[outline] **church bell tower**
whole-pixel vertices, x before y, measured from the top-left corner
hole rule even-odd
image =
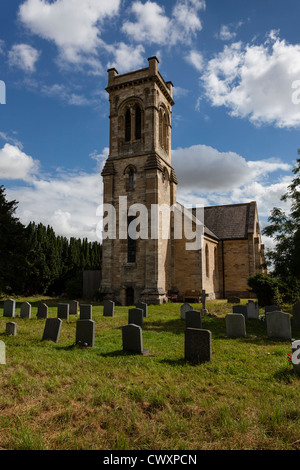
[[[171,163],[171,114],[174,103],[172,95],[173,86],[171,82],[165,82],[158,70],[158,58],[151,57],[147,68],[119,75],[115,68],[108,69],[108,85],[106,89],[109,95],[110,109],[110,128],[109,155],[102,170],[103,184],[103,204],[114,208],[116,226],[115,235],[103,238],[102,272],[101,292],[108,298],[121,305],[133,305],[140,300],[147,303],[158,304],[166,301],[166,292],[174,284],[174,243],[172,239],[172,226],[169,239],[151,236],[152,206],[164,205],[171,206],[176,203],[176,191],[177,179]],[[136,217],[141,215],[139,210],[134,216],[134,209],[142,204],[149,221],[136,239],[124,232],[124,220],[127,228]]]

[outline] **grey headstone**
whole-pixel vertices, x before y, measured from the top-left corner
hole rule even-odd
[[[69,314],[72,315],[77,315],[78,313],[79,306],[79,302],[74,300],[72,301],[70,301],[69,306]]]
[[[185,316],[187,311],[189,311],[193,310],[193,307],[188,303],[183,303],[185,304],[181,305],[180,309],[181,319],[185,320],[186,316]]]
[[[79,319],[82,320],[92,320],[92,305],[88,305],[82,304],[80,306],[80,314]]]
[[[266,312],[266,316],[267,336],[270,338],[286,340],[291,340],[291,321],[289,313],[278,311],[271,312]]]
[[[22,303],[20,311],[20,318],[24,318],[23,319],[27,318],[31,318],[31,304],[29,302],[26,302]]]
[[[202,329],[202,324],[201,311],[191,310],[185,313],[186,321],[186,328],[195,328]]]
[[[298,340],[292,342],[292,359],[293,367],[294,371],[300,374],[300,340]]]
[[[37,317],[37,318],[46,319],[48,318],[48,307],[47,305],[43,303],[38,306]]]
[[[0,341],[0,364],[5,365],[6,363],[6,358],[5,343],[2,341]]]
[[[114,316],[114,312],[115,304],[113,301],[109,300],[104,300],[103,305],[103,316],[112,317]]]
[[[246,322],[248,318],[248,310],[246,305],[234,305],[233,307],[232,305],[233,313],[238,313],[244,315]]]
[[[247,304],[247,318],[250,319],[259,319],[259,307],[258,303],[253,301],[249,301]]]
[[[64,320],[69,320],[69,304],[58,304],[57,309],[57,318]]]
[[[4,302],[4,311],[3,316],[6,317],[15,317],[15,308],[16,304],[15,300],[11,299],[9,299]]]
[[[267,305],[269,306],[265,306],[265,314],[269,312],[278,311],[280,311],[280,307],[275,305]]]
[[[17,334],[17,324],[14,322],[9,322],[7,323],[6,324],[6,334],[16,336]]]
[[[142,329],[143,325],[143,321],[144,313],[142,309],[134,308],[133,309],[129,309],[128,314],[128,324],[134,324],[140,326]]]
[[[149,316],[148,315],[148,309],[147,311],[148,306],[147,303],[145,303],[140,301],[136,304],[136,308],[144,310],[143,311],[144,318],[145,317]]]
[[[136,354],[147,354],[148,352],[147,350],[143,350],[142,328],[140,326],[133,324],[129,324],[122,327],[122,338],[123,350],[129,352]]]
[[[94,347],[95,335],[95,321],[87,319],[79,319],[76,323],[76,344],[79,345],[83,346]]]
[[[293,309],[292,314],[293,312],[292,323],[293,327],[298,328],[300,328],[300,300],[293,305]]]
[[[42,340],[49,340],[58,343],[60,335],[62,323],[62,319],[58,318],[48,318],[46,321],[44,330]]]
[[[202,308],[205,311],[207,311],[206,302],[206,298],[207,300],[208,295],[205,290],[202,290],[201,296]]]
[[[246,335],[246,326],[245,317],[243,314],[239,313],[234,313],[226,315],[225,319],[226,329],[226,336],[229,338],[245,337]]]
[[[228,297],[227,300],[228,303],[238,303],[236,304],[240,303],[241,299],[240,298],[235,296],[230,296],[232,297]]]
[[[205,362],[210,361],[212,356],[212,338],[211,331],[207,330],[201,329],[186,328],[185,333],[185,360],[192,363],[199,364]]]

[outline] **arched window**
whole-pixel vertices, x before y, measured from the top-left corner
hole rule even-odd
[[[135,139],[137,140],[141,139],[141,123],[142,118],[141,114],[141,110],[139,106],[136,107],[135,116]]]
[[[131,140],[131,114],[130,109],[128,109],[126,110],[125,119],[125,141],[128,142]]]
[[[209,249],[207,244],[206,243],[205,252],[205,265],[206,273],[206,277],[209,277]]]
[[[132,168],[129,170],[128,177],[128,188],[131,190],[135,189],[134,188],[134,170]]]

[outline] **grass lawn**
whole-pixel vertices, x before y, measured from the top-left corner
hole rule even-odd
[[[121,327],[127,323],[128,307],[115,307],[115,317],[103,317],[103,306],[93,303],[93,319],[96,323],[95,348],[81,349],[75,345],[76,316],[70,316],[69,322],[63,321],[59,344],[41,340],[46,320],[36,319],[37,307],[41,300],[49,305],[49,317],[57,317],[57,303],[67,300],[44,298],[18,298],[16,314],[17,337],[5,335],[5,325],[10,319],[3,316],[3,302],[0,302],[0,340],[6,344],[6,365],[0,365],[0,450],[219,450],[242,449],[265,450],[300,450],[300,376],[295,374],[286,357],[291,351],[291,342],[274,341],[267,338],[265,325],[256,319],[247,321],[247,338],[227,339],[225,329],[225,314],[232,312],[232,304],[220,300],[206,302],[211,315],[203,316],[203,328],[212,331],[212,361],[201,365],[192,365],[184,362],[184,321],[180,319],[180,304],[165,304],[161,306],[148,306],[148,316],[144,321],[143,346],[150,351],[148,356],[129,355],[123,352]],[[32,303],[32,319],[19,318],[21,303],[26,300]],[[293,330],[293,339],[300,339],[300,330]],[[291,307],[285,306],[284,311],[291,312]],[[193,304],[194,309],[200,309],[201,305]]]

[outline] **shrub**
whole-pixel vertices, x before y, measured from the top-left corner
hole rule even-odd
[[[256,295],[260,306],[273,305],[280,305],[283,301],[281,289],[281,281],[266,274],[260,273],[252,276],[248,279],[248,285]]]

